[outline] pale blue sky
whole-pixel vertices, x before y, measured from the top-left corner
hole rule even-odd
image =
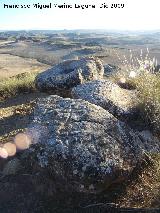
[[[160,30],[160,0],[95,0],[33,0],[0,0],[0,30],[38,29],[106,29],[129,30],[153,30],[157,29]],[[86,10],[78,9],[56,9],[56,8],[40,10],[41,9],[4,9],[2,4],[24,4],[29,4],[38,3],[45,4],[52,3],[52,5],[56,3],[61,4],[65,3],[68,4],[95,4],[97,9],[84,9]],[[125,3],[125,7],[122,9],[99,9],[100,4],[105,2],[110,4],[113,3]]]

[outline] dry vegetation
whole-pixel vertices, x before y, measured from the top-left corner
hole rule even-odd
[[[131,177],[124,185],[125,190],[123,192],[118,198],[117,203],[122,207],[131,206],[129,207],[140,208],[159,208],[160,206],[160,155],[155,155],[149,156],[151,155],[146,155],[146,159],[144,161],[133,173]]]
[[[110,79],[117,83],[121,86],[125,88],[138,90],[138,98],[140,111],[142,116],[144,120],[151,129],[151,131],[159,137],[160,123],[160,73],[155,71],[157,65],[155,59],[150,59],[147,53],[145,59],[133,59],[131,54],[130,58],[132,62],[137,60],[137,64],[135,63],[131,63],[127,60],[122,61],[123,65],[124,65],[122,69],[115,73],[110,76]],[[136,174],[130,182],[125,185],[126,189],[124,194],[120,198],[119,203],[121,206],[142,207],[160,207],[160,155],[153,155],[147,154],[147,163],[145,162],[140,169],[141,171]]]
[[[30,93],[36,91],[34,81],[37,74],[38,73],[22,73],[24,74],[19,74],[13,77],[7,78],[0,81],[0,99],[2,100],[10,97],[15,96],[21,93]]]
[[[156,67],[157,67],[157,63],[155,59],[150,59],[147,54],[145,58],[146,59],[140,59],[136,58],[132,59],[132,54],[131,57],[131,61],[137,62],[135,63],[131,63],[125,59],[125,61],[121,61],[124,65],[122,69],[117,72],[112,74],[110,78],[112,80],[115,82],[119,83],[122,87],[130,89],[134,89],[138,90],[138,94],[139,106],[142,114],[146,122],[152,126],[154,130],[159,131],[160,127],[160,73],[155,71]]]
[[[139,92],[139,97],[141,106],[141,110],[144,115],[146,119],[146,121],[150,122],[153,128],[153,130],[159,131],[160,129],[160,75],[159,73],[155,74],[151,73],[143,73],[143,74],[131,81],[131,83],[135,85]]]

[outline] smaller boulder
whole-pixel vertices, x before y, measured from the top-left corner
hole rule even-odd
[[[80,85],[72,89],[72,97],[77,99],[79,98],[102,107],[103,108],[107,110],[115,116],[123,120],[124,119],[129,119],[135,117],[136,114],[138,114],[137,103],[137,95],[135,91],[126,90],[121,88],[116,84],[108,80],[98,80],[90,82]]]
[[[112,72],[115,72],[121,69],[120,68],[120,67],[110,64],[105,64],[104,67],[104,73],[106,76],[110,76],[110,75],[114,73]]]
[[[35,81],[36,85],[37,88],[41,91],[53,92],[57,95],[56,91],[66,92],[66,90],[69,90],[75,86],[86,82],[89,81],[103,78],[104,70],[103,64],[102,63],[99,59],[92,57],[87,57],[79,60],[68,60],[61,63],[48,70],[41,73],[37,76]]]
[[[157,73],[158,72],[159,74],[160,70],[160,64],[156,65],[158,66],[155,66],[154,72]]]

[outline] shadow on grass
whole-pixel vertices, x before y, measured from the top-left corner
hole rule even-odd
[[[4,101],[0,103],[0,108],[3,108],[4,112],[7,107],[11,108],[9,110],[13,111],[14,114],[10,116],[6,117],[4,117],[0,118],[0,136],[4,137],[3,136],[8,134],[12,132],[13,131],[17,131],[21,129],[23,129],[27,127],[32,118],[33,113],[33,109],[34,103],[35,103],[37,98],[44,97],[47,95],[44,93],[34,93],[30,94],[22,94],[16,97],[13,97]]]
[[[45,97],[49,94],[37,92],[32,93],[20,94],[14,97],[9,98],[1,102],[0,103],[0,108],[5,108],[19,105],[24,104],[26,104],[37,99],[38,98]]]

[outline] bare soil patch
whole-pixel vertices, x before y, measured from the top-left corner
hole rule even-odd
[[[23,58],[18,56],[14,56],[9,54],[0,54],[0,79],[10,77],[21,73],[28,72],[40,72],[45,70],[49,68],[50,66],[47,65],[39,62],[35,59]]]

